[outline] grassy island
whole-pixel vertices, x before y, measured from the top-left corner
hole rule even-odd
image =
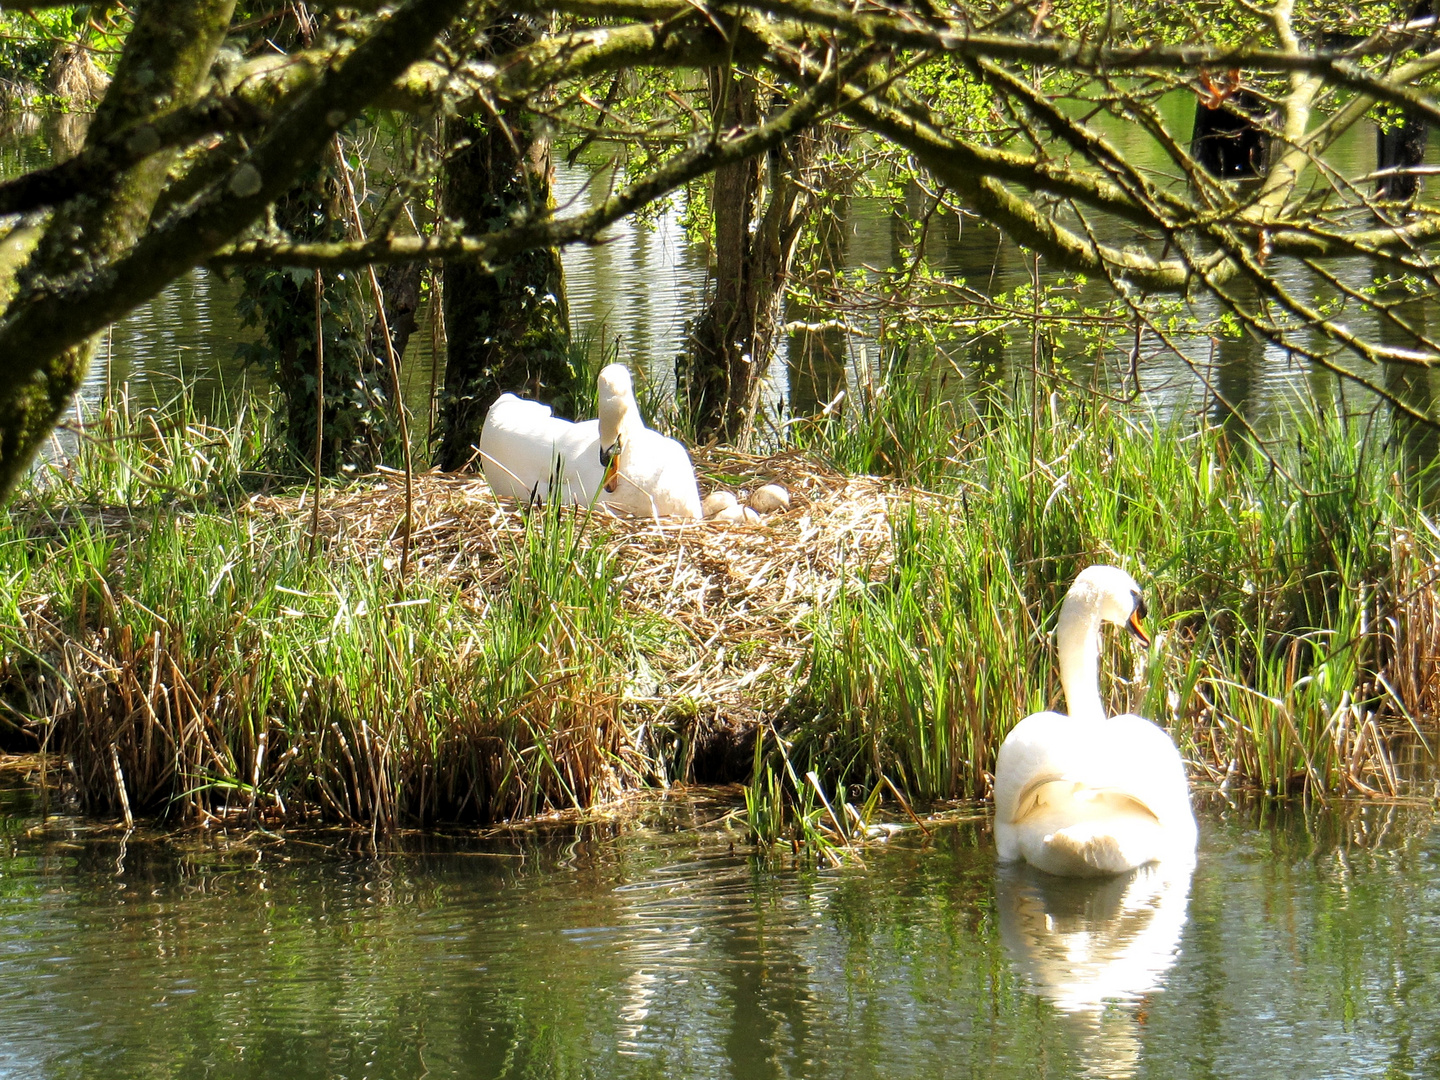
[[[389,471],[320,490],[265,479],[265,405],[250,400],[221,426],[200,422],[183,402],[142,410],[118,399],[90,420],[65,462],[40,469],[0,518],[4,742],[59,764],[65,792],[96,813],[176,820],[343,821],[375,829],[508,819],[605,802],[635,788],[693,781],[751,781],[753,799],[809,804],[814,791],[882,793],[920,803],[984,797],[998,742],[1018,717],[1059,700],[1049,630],[1072,575],[1095,560],[1124,564],[1146,588],[1156,643],[1147,655],[1113,635],[1102,666],[1113,709],[1135,709],[1168,727],[1197,778],[1282,792],[1397,794],[1407,754],[1434,745],[1440,544],[1396,439],[1317,409],[1298,411],[1276,441],[1090,399],[1026,404],[935,397],[897,384],[847,421],[806,426],[786,453],[757,457],[713,448],[696,457],[703,489],[786,483],[793,507],[757,526],[664,525],[567,510],[502,507],[477,475],[430,472],[416,477],[408,573],[398,574],[404,506],[402,477]]]

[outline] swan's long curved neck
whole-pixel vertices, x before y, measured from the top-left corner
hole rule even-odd
[[[1101,618],[1099,596],[1078,595],[1072,590],[1062,606],[1056,632],[1060,677],[1066,700],[1068,715],[1075,719],[1090,720],[1104,719],[1105,714],[1099,688],[1099,659]]]
[[[636,402],[631,394],[604,399],[600,403],[599,415],[600,437],[602,446],[613,446],[617,439],[621,440],[623,445],[634,431],[644,426]]]

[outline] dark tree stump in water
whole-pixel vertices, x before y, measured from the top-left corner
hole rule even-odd
[[[1270,135],[1258,125],[1267,110],[1264,102],[1251,91],[1240,89],[1214,108],[1197,99],[1190,153],[1210,175],[1224,179],[1242,179],[1262,176],[1267,169]]]
[[[1381,172],[1389,169],[1404,170],[1422,165],[1428,142],[1429,126],[1421,112],[1407,107],[1397,121],[1392,116],[1391,121],[1376,128],[1376,171]],[[1420,189],[1420,176],[1403,171],[1377,177],[1376,196],[1380,201],[1407,202],[1413,201]],[[1412,9],[1411,22],[1434,16],[1433,0],[1419,0]]]
[[[385,308],[392,344],[397,358],[403,358],[410,337],[416,328],[424,268],[420,263],[387,264],[377,275]],[[369,330],[370,350],[381,361],[388,361],[380,319],[376,316]]]
[[[1376,152],[1377,171],[1410,169],[1423,163],[1428,142],[1429,126],[1418,111],[1407,109],[1402,119],[1388,127],[1377,127]],[[1376,197],[1382,201],[1409,202],[1417,196],[1420,185],[1420,177],[1414,173],[1401,171],[1379,176],[1376,181]]]

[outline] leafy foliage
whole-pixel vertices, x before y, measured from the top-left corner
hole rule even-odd
[[[290,470],[309,471],[315,460],[317,363],[314,272],[279,267],[245,267],[237,272],[244,290],[236,303],[243,325],[259,327],[262,336],[237,347],[238,356],[267,375],[279,390],[284,403],[277,416],[276,432],[281,463]],[[378,463],[395,459],[396,434],[384,367],[369,351],[365,330],[366,312],[358,274],[341,272],[322,277],[323,287],[320,309],[324,357],[324,441],[321,454],[322,472],[369,471]],[[276,203],[276,222],[292,237],[313,240],[344,238],[345,230],[330,179],[318,170]]]

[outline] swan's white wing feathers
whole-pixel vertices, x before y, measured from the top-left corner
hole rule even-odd
[[[1043,782],[1064,777],[1074,726],[1068,717],[1048,710],[1025,717],[1008,734],[998,753],[994,787],[996,840],[1001,861],[1012,861],[1022,858],[1015,821],[1022,793],[1038,780]]]
[[[1101,721],[1079,721],[1047,711],[1023,719],[1003,742],[997,761],[995,791],[997,849],[1002,862],[1023,859],[1050,873],[1083,876],[1122,872],[1159,858],[1193,857],[1196,836],[1183,763],[1168,735],[1148,720],[1130,714]]]
[[[1150,809],[1170,834],[1176,848],[1183,847],[1193,855],[1197,834],[1183,759],[1169,735],[1152,721],[1135,714],[1122,714],[1105,721],[1107,731],[1106,740],[1122,751],[1107,760],[1108,785],[1123,789]]]
[[[684,446],[677,441],[647,428],[640,428],[629,435],[620,458],[619,481],[615,492],[604,495],[606,503],[614,509],[638,516],[654,516],[698,519],[702,517],[700,498],[691,459]]]
[[[1130,814],[1142,819],[1159,823],[1159,817],[1147,803],[1132,793],[1122,789],[1090,786],[1084,781],[1046,775],[1035,778],[1020,792],[1012,821],[1016,825],[1040,818],[1057,808],[1072,805],[1077,812],[1090,803],[1095,816],[1107,817],[1119,814]]]
[[[554,441],[558,430],[563,429],[565,422],[554,418],[548,406],[504,393],[492,405],[488,412],[479,443],[481,466],[487,481],[497,496],[525,501],[533,497],[543,497],[548,493],[554,462]]]
[[[562,467],[563,477],[561,495],[565,502],[576,505],[588,506],[605,497],[600,492],[604,477],[604,468],[600,460],[600,440],[598,419],[577,423],[567,423],[564,430],[557,433],[555,440],[555,454]]]
[[[554,480],[560,478],[560,497],[567,503],[589,506],[600,488],[604,474],[599,458],[598,421],[573,423],[554,417],[549,406],[504,393],[490,406],[479,444],[483,473],[496,495],[524,502],[533,498],[547,498]]]

